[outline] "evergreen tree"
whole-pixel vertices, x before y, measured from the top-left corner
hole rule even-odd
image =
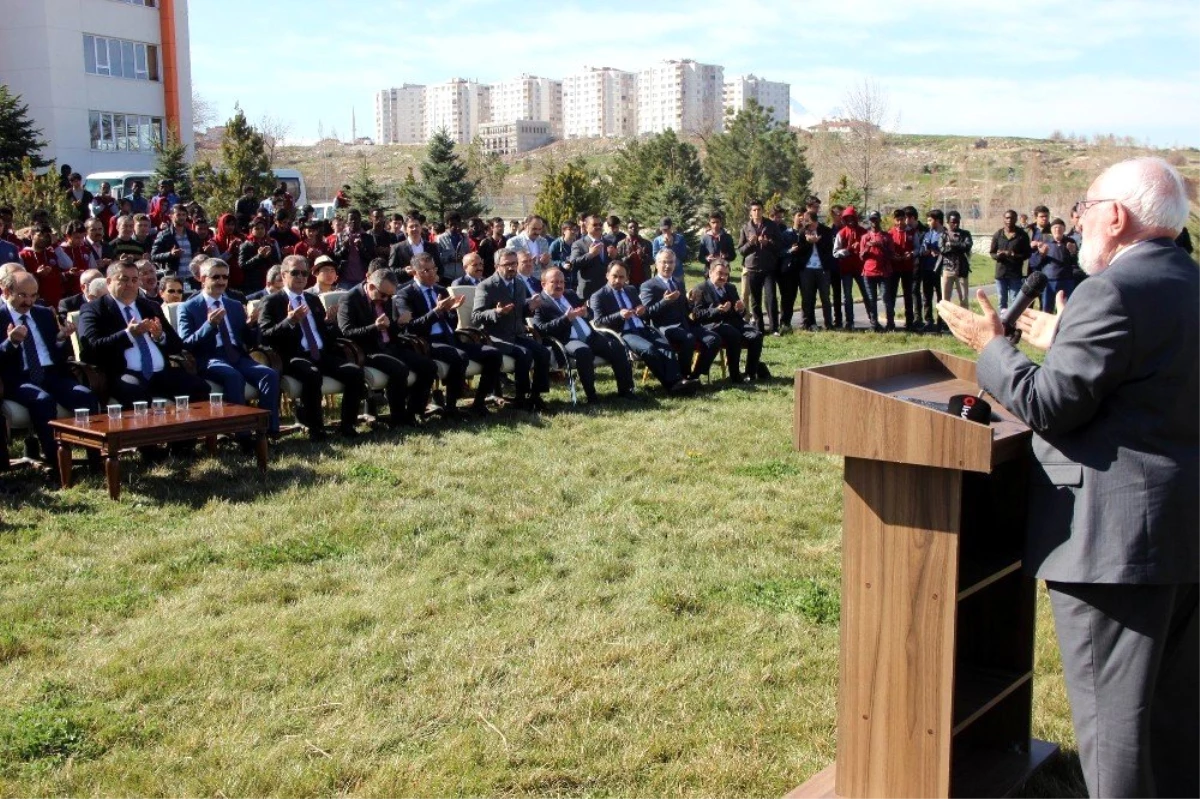
[[[374,179],[365,156],[360,156],[358,169],[351,179],[349,196],[351,201],[351,205],[362,213],[364,217],[368,216],[372,210],[383,207],[384,193],[380,186]]]
[[[20,175],[23,169],[23,161],[28,159],[30,166],[36,169],[48,166],[50,162],[40,158],[40,153],[48,145],[41,138],[42,130],[34,127],[33,121],[28,117],[28,105],[22,102],[21,96],[10,93],[7,85],[0,84],[0,175]]]
[[[701,226],[700,213],[712,202],[710,186],[701,165],[696,147],[679,139],[674,130],[667,130],[644,141],[632,140],[617,156],[611,173],[613,204],[615,212],[624,218],[638,220],[644,228],[656,229],[662,216],[671,218],[677,231],[684,235],[690,249],[694,251],[698,245],[697,229]]]
[[[745,108],[726,123],[725,132],[707,138],[707,154],[704,167],[723,206],[727,209],[728,223],[735,230],[747,219],[749,202],[755,199],[762,200],[776,194],[793,207],[801,207],[808,193],[811,174],[795,134],[784,124],[775,122],[767,110],[751,99]]]
[[[562,222],[569,219],[574,220],[582,213],[603,213],[605,206],[604,191],[596,172],[588,168],[583,158],[579,157],[565,164],[560,169],[552,159],[546,162],[544,175],[540,184],[533,213],[545,219],[549,230],[557,230]]]
[[[854,206],[860,214],[864,213],[863,198],[863,193],[861,189],[850,185],[848,175],[842,174],[837,185],[831,192],[829,196],[829,205]]]
[[[175,130],[168,130],[166,141],[154,140],[153,145],[156,156],[155,170],[152,180],[155,184],[161,180],[169,180],[174,183],[175,191],[183,201],[190,201],[192,197],[191,175],[187,162],[187,146],[180,139]]]
[[[458,212],[464,219],[484,215],[487,209],[478,200],[479,183],[468,179],[467,168],[454,151],[454,143],[444,129],[438,131],[430,141],[426,157],[420,168],[421,178],[414,185],[406,185],[402,191],[404,204],[422,211],[432,220],[443,220],[450,212]]]
[[[39,174],[32,160],[24,159],[17,171],[10,173],[0,173],[0,205],[12,207],[15,227],[19,230],[29,224],[34,211],[43,210],[48,212],[50,225],[60,231],[65,223],[76,218],[73,206],[68,202],[66,195],[59,186],[59,174],[52,161],[46,165],[51,167],[47,172]]]
[[[226,124],[220,148],[222,165],[219,170],[207,162],[197,162],[192,168],[192,189],[197,201],[214,216],[232,211],[245,186],[254,185],[260,197],[269,196],[275,185],[266,155],[264,137],[249,123],[240,107],[235,106],[235,114]]]
[[[481,136],[476,136],[469,145],[466,158],[467,178],[477,183],[482,190],[493,196],[498,195],[503,189],[510,167],[495,153],[484,152]]]

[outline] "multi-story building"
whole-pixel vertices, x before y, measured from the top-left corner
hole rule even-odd
[[[723,129],[724,95],[723,66],[702,64],[690,59],[664,61],[639,73],[637,89],[638,134],[657,133],[670,129],[682,134],[695,134],[719,132]]]
[[[425,141],[425,85],[406,84],[401,86],[382,90],[376,93],[376,134],[375,141],[380,144],[419,144]]]
[[[441,129],[445,129],[455,143],[468,144],[478,133],[479,125],[491,120],[491,86],[459,78],[455,78],[445,83],[428,86],[425,93],[424,133],[427,140]]]
[[[724,83],[724,108],[727,114],[734,115],[745,108],[748,100],[753,99],[762,107],[770,112],[774,121],[785,126],[790,125],[790,84],[781,82],[768,81],[752,74],[738,77]]]
[[[552,133],[551,123],[543,120],[518,120],[510,122],[493,122],[481,124],[479,128],[479,135],[485,152],[501,155],[510,155],[528,151],[548,144],[556,138]]]
[[[563,81],[521,74],[518,78],[492,85],[492,106],[491,121],[495,123],[507,123],[522,120],[545,121],[549,123],[552,135],[561,139],[563,127]]]
[[[85,175],[91,172],[151,170],[155,160],[153,144],[173,130],[189,148],[193,145],[188,15],[187,0],[38,0],[4,3],[0,31],[0,81],[28,105],[30,117],[49,145],[42,154]]]
[[[604,137],[631,137],[637,135],[637,77],[635,73],[604,67],[600,68],[588,67],[581,72],[563,78],[563,134],[565,138]]]

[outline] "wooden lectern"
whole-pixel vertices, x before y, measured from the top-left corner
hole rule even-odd
[[[798,450],[844,455],[844,526],[837,760],[787,796],[930,797],[1007,795],[1058,750],[1056,746],[1031,739],[1036,582],[1022,573],[1030,431],[994,401],[990,403],[999,420],[985,426],[919,403],[946,403],[953,394],[978,394],[974,361],[926,350],[806,369],[797,373],[794,439]]]

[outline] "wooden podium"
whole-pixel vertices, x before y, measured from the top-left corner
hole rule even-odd
[[[919,402],[945,403],[952,394],[978,394],[974,361],[926,350],[806,369],[797,373],[794,438],[797,449],[844,455],[844,525],[837,761],[787,796],[908,797],[1003,796],[1017,789],[1058,747],[1031,738],[1036,582],[1021,572],[1031,440],[1029,430],[993,400],[991,406],[1000,419],[989,426],[956,417]]]

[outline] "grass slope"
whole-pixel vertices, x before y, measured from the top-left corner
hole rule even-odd
[[[838,333],[768,339],[765,358],[778,378],[766,387],[711,389],[689,400],[653,393],[641,401],[570,410],[555,389],[556,413],[541,418],[509,412],[488,423],[399,435],[376,434],[356,445],[286,442],[263,480],[239,453],[128,468],[121,501],[109,502],[97,474],[67,492],[33,492],[0,526],[0,795],[783,795],[834,757],[840,570],[841,463],[838,458],[792,451],[792,371],[798,367],[926,346],[964,352],[949,339]],[[1045,596],[1041,596],[1034,735],[1074,745]],[[1081,795],[1081,783],[1069,760],[1027,789],[1030,795]]]

